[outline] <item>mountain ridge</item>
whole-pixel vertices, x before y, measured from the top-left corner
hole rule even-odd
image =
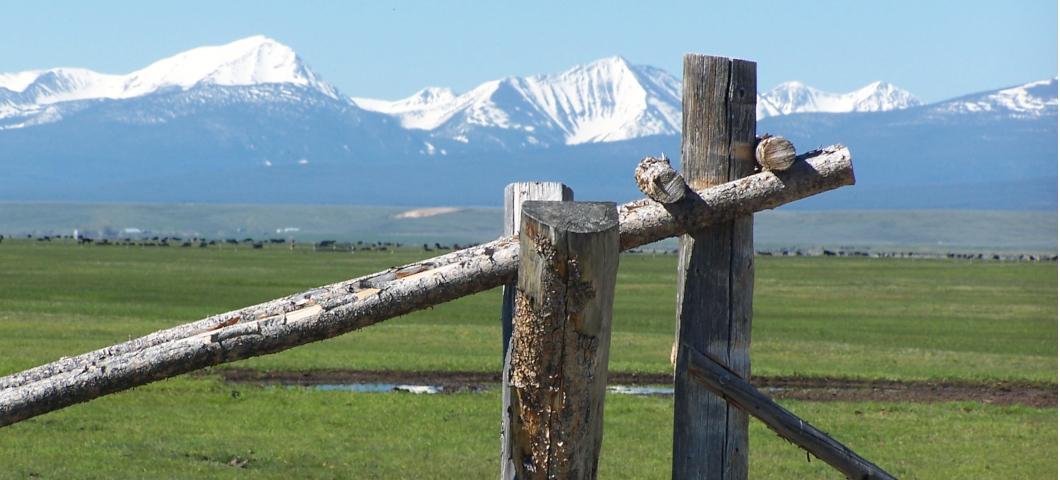
[[[312,88],[331,98],[395,117],[405,129],[434,131],[433,138],[469,142],[475,128],[492,130],[489,141],[541,146],[616,141],[655,135],[672,135],[680,130],[680,80],[669,72],[646,65],[635,65],[618,55],[575,66],[559,73],[497,79],[483,83],[459,95],[444,87],[427,87],[409,97],[393,101],[345,96],[310,69],[290,47],[261,34],[220,45],[194,48],[160,60],[128,74],[105,74],[82,68],[65,67],[0,74],[0,118],[21,117],[28,121],[8,123],[0,128],[17,128],[50,122],[62,116],[60,112],[47,106],[73,101],[99,99],[125,99],[152,94],[169,88],[190,89],[197,85],[246,86],[275,83],[285,83]],[[880,111],[920,104],[910,93],[880,81],[851,92],[836,95],[794,82],[786,82],[759,96],[759,118],[785,114],[818,111]]]
[[[633,165],[644,155],[663,153],[680,160],[680,82],[666,71],[613,56],[556,73],[491,80],[461,94],[435,86],[394,102],[346,96],[319,77],[290,49],[266,37],[252,37],[243,46],[169,57],[125,76],[69,68],[0,75],[0,157],[6,175],[0,177],[0,200],[42,200],[356,203],[369,204],[490,204],[506,182],[542,179],[565,181],[587,199],[621,200],[639,197],[629,177]],[[983,186],[998,182],[1034,184],[1032,193],[1006,203],[1006,208],[1041,208],[1056,204],[1055,183],[1041,182],[1041,172],[1056,169],[1057,79],[1052,78],[921,105],[886,83],[876,82],[849,94],[830,94],[799,84],[783,84],[783,93],[758,104],[792,112],[760,118],[757,132],[785,135],[802,151],[839,141],[852,147],[858,172],[858,186],[803,203],[832,208],[851,204],[883,209],[901,199],[903,205],[987,208],[1002,194],[983,194]],[[831,112],[799,110],[795,94],[812,93],[810,107]],[[935,187],[946,191],[946,202],[930,195]],[[58,101],[65,94],[79,99]],[[91,97],[100,91],[112,97]]]

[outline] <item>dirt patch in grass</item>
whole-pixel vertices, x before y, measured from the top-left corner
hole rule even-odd
[[[1057,385],[1009,381],[981,382],[864,380],[821,377],[753,377],[752,384],[775,399],[789,399],[819,401],[941,402],[954,401],[971,401],[1000,405],[1022,405],[1040,408],[1057,406]],[[501,382],[500,373],[431,371],[421,372],[399,371],[323,370],[297,371],[265,371],[232,368],[211,370],[207,373],[219,374],[226,382],[300,386],[383,383],[396,384],[434,385],[443,387],[445,392],[477,391],[496,386]],[[671,375],[612,372],[607,382],[611,385],[662,385],[673,384]]]

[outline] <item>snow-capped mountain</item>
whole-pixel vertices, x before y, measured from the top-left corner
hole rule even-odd
[[[62,117],[60,112],[47,106],[71,101],[134,98],[174,89],[184,90],[203,85],[226,86],[245,86],[269,84],[284,84],[311,89],[336,100],[340,99],[338,92],[309,69],[291,48],[264,36],[254,36],[223,45],[196,48],[156,62],[140,70],[124,75],[105,74],[81,68],[57,68],[0,75],[0,118],[44,116],[26,124],[18,123],[7,127],[44,123]]]
[[[759,119],[795,113],[808,113],[812,112],[833,113],[888,111],[919,106],[923,103],[908,92],[886,82],[876,81],[854,91],[846,93],[834,93],[822,91],[798,82],[793,81],[783,83],[764,94],[758,95],[757,114]]]
[[[353,99],[360,107],[393,116],[406,128],[430,132],[433,138],[469,143],[481,136],[479,140],[494,143],[514,142],[518,146],[573,145],[626,140],[657,135],[674,135],[680,131],[681,85],[679,79],[670,73],[650,66],[634,65],[621,57],[613,57],[574,67],[562,73],[519,78],[511,77],[484,83],[466,93],[457,95],[447,88],[429,87],[397,102],[358,97]],[[829,93],[795,82],[787,82],[758,97],[757,115],[759,119],[795,113],[827,112],[832,113],[884,111],[913,107],[923,104],[910,93],[886,82],[875,82],[849,93]]]
[[[1018,118],[1031,118],[1057,114],[1058,102],[1057,94],[1058,90],[1058,78],[1053,78],[1002,89],[974,94],[939,103],[932,107],[933,111],[941,113],[993,113]]]
[[[680,80],[669,72],[649,66],[634,65],[621,57],[604,58],[560,73],[490,80],[459,96],[447,88],[426,88],[409,97],[395,101],[345,97],[311,70],[291,48],[260,34],[218,46],[199,47],[159,61],[137,71],[122,75],[106,74],[79,68],[61,68],[0,74],[0,129],[24,127],[54,122],[85,105],[68,103],[77,101],[130,99],[173,89],[186,90],[201,86],[245,86],[279,84],[308,89],[330,98],[393,117],[405,129],[426,132],[425,151],[435,152],[434,143],[480,144],[484,147],[529,148],[621,141],[644,137],[675,135],[680,131]],[[914,96],[887,83],[877,82],[847,94],[831,94],[790,81],[759,97],[758,118],[805,112],[883,111],[919,105]]]
[[[486,82],[457,97],[449,89],[427,88],[407,98],[392,102],[362,98],[353,99],[362,108],[392,115],[406,128],[429,131],[433,137],[469,143],[486,131],[493,141],[510,139],[525,145],[572,145],[626,140],[646,136],[676,134],[680,128],[680,82],[669,73],[649,66],[633,65],[621,57],[612,57],[577,66],[558,74],[508,78]]]
[[[534,179],[562,180],[576,189],[580,198],[622,200],[638,196],[629,177],[633,163],[643,155],[663,153],[680,158],[680,80],[666,71],[611,57],[552,74],[492,80],[461,94],[442,88],[428,88],[398,102],[346,97],[314,73],[291,48],[260,35],[220,46],[189,50],[125,75],[110,75],[71,67],[0,75],[0,200],[272,202],[331,202],[377,204],[492,204],[507,182]],[[959,193],[956,202],[979,197],[997,180],[1020,186],[1034,180],[1054,193],[1011,202],[1012,208],[1055,206],[1055,178],[1041,178],[1056,167],[1057,83],[1056,78],[924,105],[907,92],[880,81],[846,94],[832,94],[790,82],[759,96],[759,132],[785,135],[801,150],[838,141],[852,146],[858,164],[859,189],[824,197],[848,208],[865,205],[863,192],[880,188],[878,207],[894,207],[896,197],[918,207],[1000,208],[988,203],[923,204],[937,185]],[[931,185],[906,195],[886,188]]]

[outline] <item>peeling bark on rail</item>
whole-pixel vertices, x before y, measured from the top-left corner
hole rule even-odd
[[[0,427],[107,394],[210,366],[270,353],[329,338],[395,317],[514,281],[520,252],[516,237],[506,237],[488,243],[383,272],[325,286],[154,333],[147,336],[0,378]],[[621,250],[628,249],[753,212],[768,209],[855,182],[849,151],[838,145],[803,155],[790,170],[777,173],[765,172],[699,191],[674,204],[665,206],[647,199],[619,206]]]

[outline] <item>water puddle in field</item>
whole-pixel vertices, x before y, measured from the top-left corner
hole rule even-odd
[[[1019,382],[993,382],[989,383],[926,381],[905,381],[791,377],[757,377],[752,380],[762,393],[779,400],[913,402],[972,401],[1000,405],[1022,405],[1040,408],[1054,408],[1057,404],[1057,392],[1055,384]],[[248,369],[226,369],[220,371],[222,378],[233,384],[255,384],[340,392],[371,393],[406,393],[427,395],[438,394],[480,393],[500,388],[501,374],[494,372],[421,372],[344,370],[307,372],[295,371],[262,372]],[[665,397],[674,395],[670,375],[611,372],[607,378],[614,383],[608,387],[608,394]]]
[[[485,387],[467,385],[462,388],[448,388],[442,385],[416,385],[389,383],[333,383],[327,384],[301,385],[301,386],[323,391],[339,391],[361,393],[391,393],[436,394],[462,392],[468,391],[477,393],[485,391]],[[672,396],[674,391],[671,386],[644,386],[615,385],[607,387],[607,392],[616,394],[644,396]]]
[[[672,386],[640,386],[618,385],[608,386],[607,391],[610,393],[644,396],[671,396],[674,394],[674,390]]]
[[[437,394],[447,392],[443,386],[433,385],[412,385],[385,383],[354,383],[350,384],[319,384],[310,386],[315,390],[328,391],[343,391],[361,393],[387,393],[396,392],[418,394]]]

